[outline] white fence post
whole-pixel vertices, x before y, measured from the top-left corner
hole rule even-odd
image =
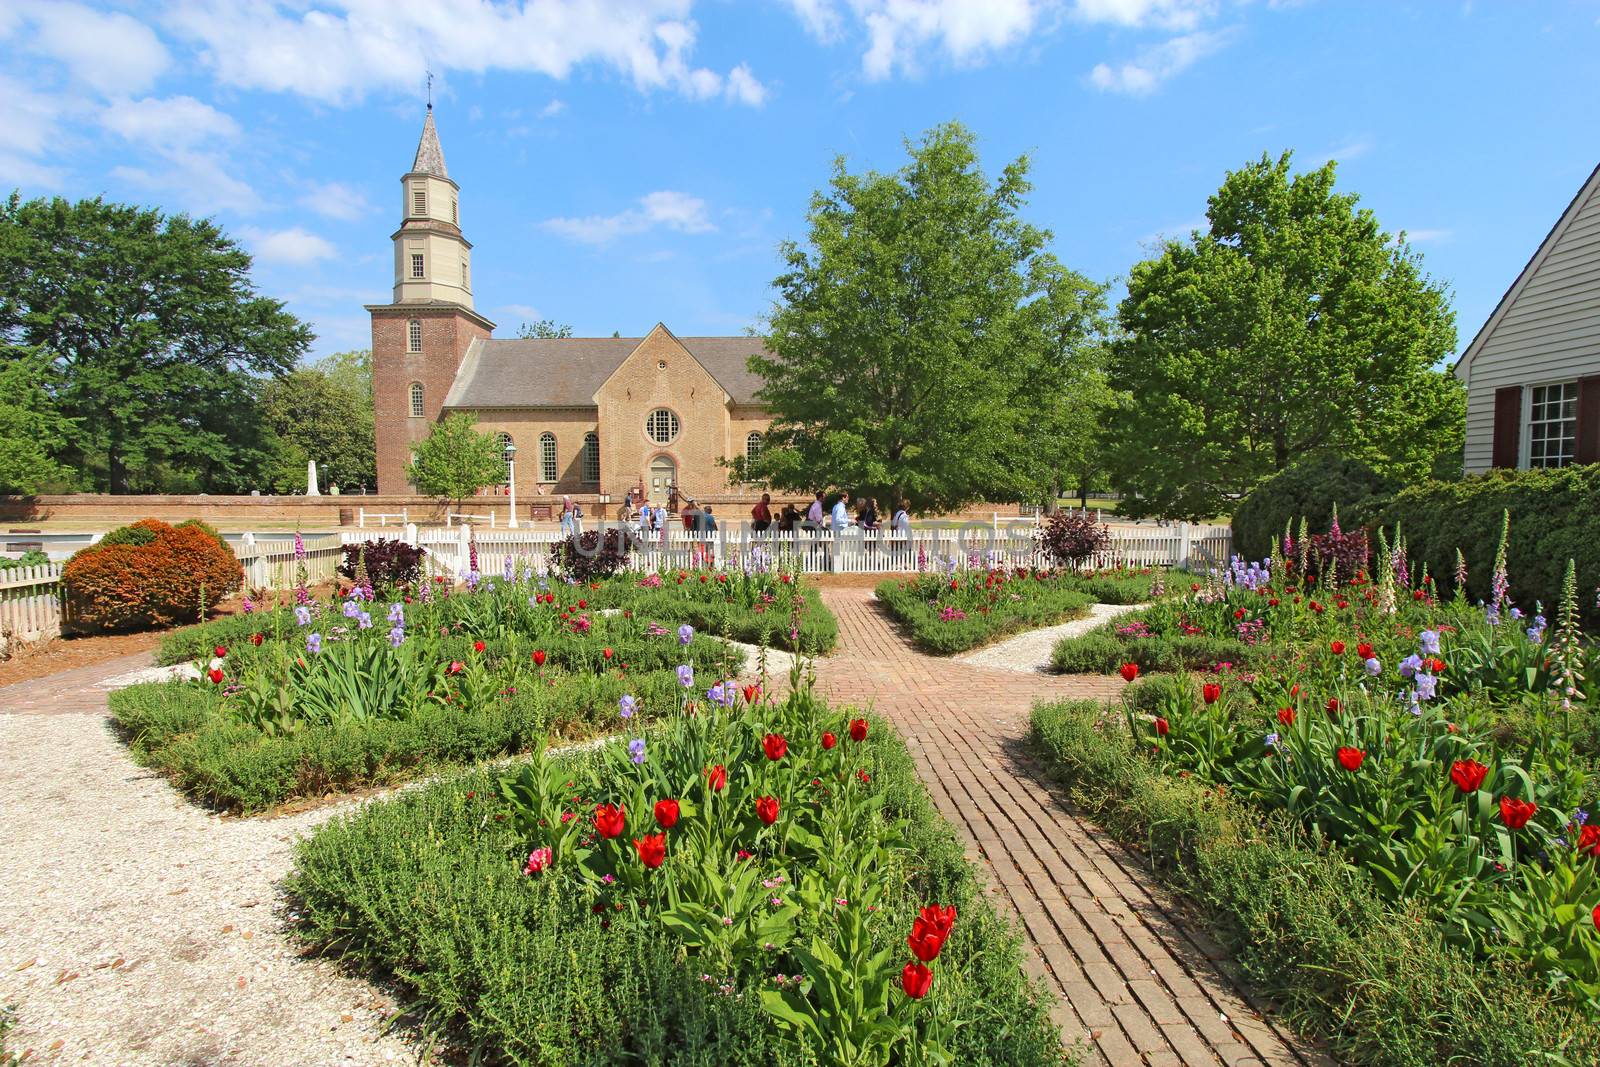
[[[1176,566],[1182,568],[1187,568],[1192,549],[1191,540],[1191,528],[1189,522],[1185,521],[1179,524],[1179,554]]]
[[[408,544],[412,546],[416,546],[418,542],[418,531],[416,525],[408,522],[406,522],[403,528],[403,540]]]
[[[471,553],[470,547],[471,537],[471,527],[469,523],[463,522],[458,528],[459,532],[457,552],[455,567],[457,578],[463,577],[469,572]]]

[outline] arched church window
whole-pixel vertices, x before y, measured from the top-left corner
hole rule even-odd
[[[587,483],[598,483],[600,479],[599,441],[597,433],[591,431],[585,435],[583,449],[583,480]]]
[[[421,321],[413,319],[408,322],[408,352],[420,352],[422,348],[423,333]]]
[[[419,382],[412,382],[409,390],[410,416],[416,418],[424,417],[424,386]]]
[[[539,441],[540,447],[540,481],[545,482],[556,482],[558,477],[557,446],[555,436],[549,432],[541,433]]]
[[[751,432],[747,435],[746,442],[746,459],[753,462],[759,455],[761,451],[763,442],[763,435],[758,432]]]

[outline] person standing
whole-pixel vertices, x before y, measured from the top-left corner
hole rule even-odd
[[[891,519],[891,530],[898,534],[909,534],[911,525],[908,512],[909,506],[909,500],[903,499],[899,502],[898,508]]]
[[[771,527],[773,519],[771,509],[771,499],[769,493],[763,493],[760,500],[752,509],[752,529],[756,532],[764,532]]]
[[[823,526],[824,518],[824,492],[819,490],[815,493],[815,498],[806,512],[805,521],[809,528],[817,530]]]
[[[573,536],[575,519],[574,514],[575,506],[570,495],[563,495],[560,523],[563,539],[569,539]]]
[[[830,518],[832,528],[836,536],[849,527],[850,523],[847,506],[848,500],[848,493],[840,492],[832,507]]]

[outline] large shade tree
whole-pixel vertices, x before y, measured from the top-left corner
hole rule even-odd
[[[23,201],[15,192],[0,205],[0,339],[7,351],[44,350],[52,360],[51,406],[59,416],[77,421],[77,432],[53,457],[79,470],[87,485],[116,492],[174,489],[222,491],[249,487],[274,444],[257,415],[257,394],[265,379],[287,373],[307,348],[312,333],[278,302],[258,295],[249,277],[251,258],[212,221],[94,199],[72,203],[60,198]]]
[[[268,383],[262,391],[262,410],[273,433],[287,446],[293,459],[285,466],[298,469],[299,483],[304,483],[306,459],[316,460],[322,481],[350,490],[375,484],[375,446],[370,351],[338,353]]]
[[[763,380],[759,396],[774,418],[765,446],[753,461],[735,460],[736,476],[792,491],[837,486],[887,501],[905,497],[919,510],[953,508],[975,500],[1039,498],[1067,443],[1052,439],[1040,463],[1029,459],[1045,409],[1058,401],[1060,381],[1049,377],[1047,362],[1069,362],[1077,340],[1046,336],[1092,324],[1093,286],[1057,268],[1045,249],[1049,235],[1019,217],[1028,188],[1026,157],[1009,164],[992,181],[980,168],[972,133],[955,123],[935,128],[908,148],[909,160],[895,173],[852,173],[838,159],[828,186],[812,196],[807,244],[788,242],[781,248],[788,269],[774,282],[780,294],[765,339],[770,355],[753,357],[749,366]],[[1060,294],[1048,308],[1030,312],[1029,305],[1048,296],[1052,282]]]
[[[1455,345],[1454,317],[1445,290],[1423,272],[1420,258],[1403,239],[1384,232],[1371,211],[1358,206],[1356,196],[1335,191],[1335,164],[1293,175],[1290,152],[1232,171],[1209,201],[1207,228],[1164,244],[1159,255],[1133,267],[1118,315],[1120,330],[1109,363],[1110,385],[1128,398],[1109,425],[1114,475],[1128,513],[1200,518],[1227,512],[1233,497],[1308,455],[1332,454],[1364,460],[1380,471],[1402,477],[1426,477],[1441,452],[1460,448],[1465,399],[1457,382],[1437,365]]]
[[[73,472],[54,458],[77,430],[75,423],[55,410],[50,393],[54,384],[52,361],[48,354],[33,349],[0,349],[0,494],[31,494],[46,490],[65,491],[74,486]]]
[[[475,415],[458,411],[449,415],[432,426],[428,434],[413,449],[414,460],[407,466],[407,476],[421,494],[455,501],[455,510],[460,511],[461,501],[484,487],[506,482],[508,467],[498,435],[477,430]]]

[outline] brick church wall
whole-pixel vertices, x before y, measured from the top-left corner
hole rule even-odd
[[[490,331],[469,313],[454,307],[389,305],[369,308],[372,313],[373,380],[378,492],[388,494],[405,494],[411,490],[404,473],[414,444],[426,436],[439,414],[471,340],[490,336]],[[423,385],[424,415],[418,419],[410,416],[410,386],[415,381]],[[409,352],[409,322],[414,319],[421,321],[422,335],[421,352]]]

